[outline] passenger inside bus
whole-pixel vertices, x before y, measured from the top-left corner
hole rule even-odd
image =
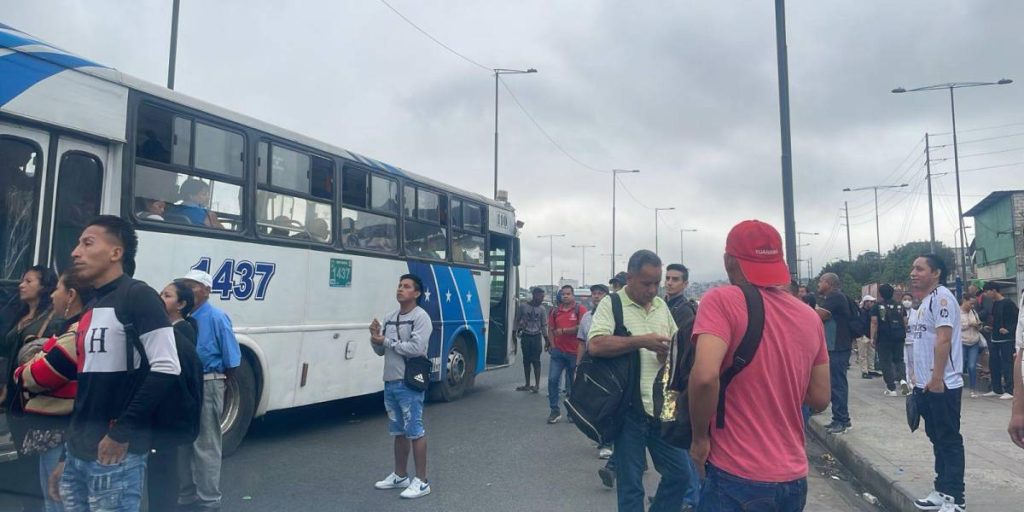
[[[199,179],[193,178],[188,178],[181,185],[179,191],[180,203],[173,205],[171,212],[184,216],[192,224],[218,228],[222,228],[217,215],[206,207],[210,200],[210,186]]]
[[[165,221],[164,215],[166,210],[166,202],[160,199],[156,199],[145,197],[137,197],[136,202],[137,218],[148,220]]]

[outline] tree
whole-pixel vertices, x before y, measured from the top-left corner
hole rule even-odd
[[[857,256],[855,261],[838,260],[828,263],[822,268],[821,273],[833,272],[840,277],[844,293],[852,297],[860,297],[862,286],[873,283],[888,283],[898,287],[906,288],[909,280],[909,275],[914,259],[923,254],[929,253],[930,243],[926,241],[918,241],[895,247],[880,259],[877,252],[868,251]],[[952,268],[955,262],[953,250],[937,242],[936,253]]]

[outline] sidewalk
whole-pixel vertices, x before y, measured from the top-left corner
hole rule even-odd
[[[932,447],[924,431],[924,422],[916,432],[911,433],[906,423],[905,398],[883,396],[884,384],[881,378],[861,380],[859,369],[852,368],[847,372],[850,385],[849,404],[853,430],[838,436],[825,434],[825,427],[831,420],[831,411],[813,416],[810,421],[811,434],[821,440],[861,483],[891,511],[915,511],[913,500],[926,495],[932,490],[934,476]],[[966,453],[966,497],[969,510],[977,512],[1024,511],[1024,451],[1012,444],[1006,431],[1010,413],[1010,402],[991,398],[971,399],[966,391],[963,396],[961,431],[964,437]]]

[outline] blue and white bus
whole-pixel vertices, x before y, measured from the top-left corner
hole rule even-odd
[[[380,392],[383,361],[371,350],[367,328],[371,319],[396,307],[394,295],[399,275],[412,272],[425,282],[423,305],[435,323],[428,356],[434,363],[430,393],[434,399],[456,400],[483,370],[509,364],[519,248],[515,212],[511,206],[203,102],[68,53],[0,23],[0,304],[9,312],[17,300],[16,286],[26,268],[36,263],[64,269],[85,221],[99,213],[120,215],[136,224],[140,241],[136,275],[158,289],[191,269],[203,269],[213,276],[212,300],[231,315],[243,354],[243,364],[228,387],[222,424],[227,452],[238,447],[252,419],[271,411]]]

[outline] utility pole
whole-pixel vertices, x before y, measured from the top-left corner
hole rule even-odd
[[[176,61],[177,35],[178,30],[179,8],[179,0],[173,0],[172,13],[171,39],[170,44],[169,66],[168,70],[167,85],[168,89],[174,89]]]
[[[586,286],[586,258],[585,256],[587,248],[596,248],[596,245],[571,245],[572,248],[580,248],[582,252],[582,278],[579,286]]]
[[[788,63],[785,22],[785,0],[775,0],[777,56],[780,120],[782,179],[786,256],[789,272],[792,277],[797,273],[796,251],[797,247],[794,204],[789,102],[788,73]]]
[[[849,211],[848,206],[848,201],[844,201],[844,205],[846,222],[846,226],[848,247],[848,261],[853,261],[852,254],[852,249],[850,229]]]
[[[547,235],[539,235],[538,238],[549,238],[549,270],[550,282],[553,292],[555,288],[555,284],[553,274],[553,238],[561,238],[567,236],[564,234],[551,234]]]
[[[660,211],[666,211],[675,210],[675,207],[657,208],[657,206],[654,210],[655,221],[654,225],[655,229],[655,254],[658,254],[659,250],[658,223],[658,215]]]
[[[930,169],[930,150],[929,135],[926,131],[925,136],[926,175],[928,194],[928,205],[930,236],[930,253],[935,253],[935,240],[936,242],[933,204],[932,185],[932,175]]]
[[[613,169],[612,172],[613,183],[612,206],[612,216],[611,259],[611,275],[615,276],[616,234],[616,201],[617,175],[624,173],[639,173],[640,171],[636,169],[629,170],[619,169]]]

